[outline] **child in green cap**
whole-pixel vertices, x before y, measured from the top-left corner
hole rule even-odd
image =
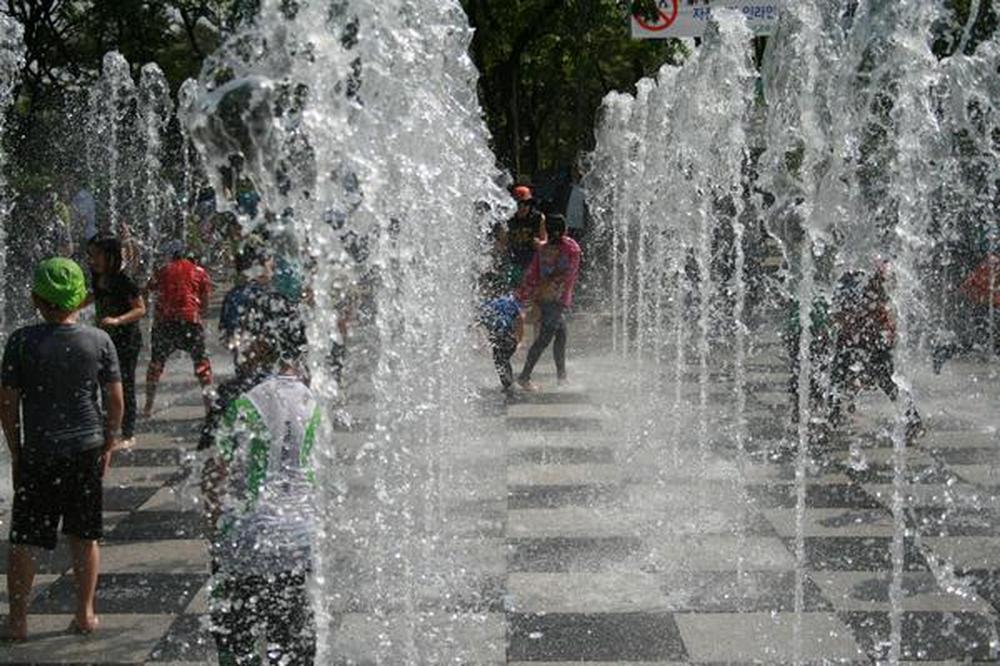
[[[45,322],[16,329],[7,341],[0,369],[0,422],[11,453],[14,491],[9,542],[8,574],[10,614],[2,636],[8,640],[24,640],[27,635],[27,607],[36,566],[33,548],[55,549],[60,520],[63,533],[69,536],[77,585],[77,606],[71,630],[91,633],[99,624],[94,605],[99,560],[98,541],[102,536],[102,479],[110,462],[110,451],[119,443],[124,399],[115,345],[105,331],[78,323],[78,312],[87,295],[84,273],[72,259],[55,258],[42,261],[35,269],[31,299]]]

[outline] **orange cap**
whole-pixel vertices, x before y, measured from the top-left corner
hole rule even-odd
[[[531,189],[529,187],[521,185],[514,188],[512,192],[514,198],[518,201],[528,201],[532,200],[533,196]]]

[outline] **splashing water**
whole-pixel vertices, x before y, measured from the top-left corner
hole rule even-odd
[[[653,92],[642,82],[635,97],[613,93],[604,102],[588,177],[590,201],[602,237],[611,245],[615,349],[622,354],[638,354],[653,386],[670,376],[675,388],[673,410],[651,405],[642,429],[665,434],[663,464],[677,464],[678,435],[684,431],[682,384],[693,361],[697,369],[699,414],[712,404],[706,391],[711,374],[732,370],[735,414],[726,436],[739,461],[745,461],[748,302],[747,232],[759,215],[782,252],[781,300],[793,307],[789,320],[796,332],[788,339],[796,388],[793,403],[796,574],[792,655],[799,662],[804,654],[807,477],[825,463],[832,435],[827,413],[829,396],[837,393],[830,323],[845,276],[860,270],[871,276],[882,261],[891,261],[890,296],[897,324],[893,356],[896,416],[892,430],[893,526],[889,629],[880,658],[895,662],[905,658],[902,618],[907,506],[903,498],[907,476],[907,443],[919,426],[912,398],[920,391],[912,379],[937,334],[956,320],[945,303],[958,280],[951,275],[954,243],[976,217],[984,235],[980,252],[996,249],[995,207],[998,163],[996,151],[997,37],[967,53],[975,7],[956,54],[940,60],[931,53],[932,29],[942,20],[935,3],[806,2],[784,7],[777,33],[769,39],[758,88],[742,51],[748,40],[737,18],[720,18],[718,41],[708,40],[682,68],[663,68]],[[721,229],[729,233],[731,276],[717,271]],[[709,438],[703,416],[696,423],[702,455]],[[668,352],[643,355],[647,345],[673,342]],[[772,302],[754,319],[781,319]],[[734,332],[730,354],[720,355],[725,330]],[[987,344],[994,350],[993,311],[989,305]],[[763,193],[759,212],[750,188]],[[661,402],[667,391],[654,390]]]
[[[340,390],[325,364],[347,289],[363,275],[371,289],[372,343],[370,430],[353,454],[351,444],[359,436],[327,433],[322,479],[329,521],[322,531],[318,566],[321,654],[349,655],[352,648],[379,663],[431,663],[442,652],[473,655],[483,646],[453,644],[441,639],[452,622],[422,610],[421,593],[450,586],[449,543],[453,537],[444,511],[463,491],[455,486],[459,453],[476,430],[465,407],[475,264],[484,227],[475,225],[474,203],[484,202],[501,216],[507,195],[494,184],[496,173],[476,98],[475,71],[466,53],[471,33],[458,3],[340,3],[329,11],[313,4],[290,10],[265,1],[256,22],[230,40],[205,68],[190,130],[220,194],[228,189],[223,174],[234,170],[254,183],[271,234],[287,236],[290,258],[309,270],[313,386],[331,407],[327,426],[333,423]],[[358,456],[370,477],[371,495],[345,496],[337,468],[346,456]],[[364,624],[330,633],[329,621],[339,602],[364,598],[370,611]],[[369,249],[361,262],[352,257],[352,243],[360,239]],[[248,232],[261,220],[240,219]],[[374,642],[357,643],[373,633]]]

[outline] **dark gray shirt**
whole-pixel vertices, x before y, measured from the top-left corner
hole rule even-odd
[[[23,417],[22,428],[25,448],[63,453],[72,453],[102,446],[105,438],[105,426],[101,400],[101,386],[121,381],[118,359],[114,345],[107,333],[99,329],[79,324],[58,325],[45,323],[17,329],[9,338],[2,359],[2,386],[20,390]]]

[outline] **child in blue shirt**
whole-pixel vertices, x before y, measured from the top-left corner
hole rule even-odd
[[[491,347],[495,364],[504,392],[509,395],[513,389],[513,370],[510,361],[523,335],[524,308],[514,295],[507,295],[485,301],[480,308],[479,321],[486,330]]]

